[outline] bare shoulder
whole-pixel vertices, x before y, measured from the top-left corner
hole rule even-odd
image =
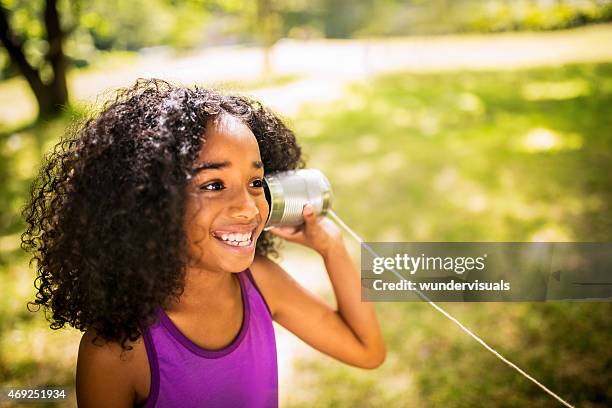
[[[119,343],[107,341],[96,335],[95,331],[91,330],[84,333],[80,342],[77,362],[76,379],[77,402],[79,407],[101,407],[106,406],[131,407],[142,398],[141,393],[149,391],[142,389],[143,354],[145,366],[147,364],[146,351],[142,337],[133,342],[126,342],[132,346],[132,350],[124,350]]]
[[[276,262],[264,256],[256,254],[250,269],[255,282],[262,293],[269,307],[275,321],[284,304],[296,291],[300,292],[304,290],[283,268]]]
[[[278,285],[275,281],[275,275],[279,275],[279,268],[282,272],[282,267],[275,262],[264,256],[256,254],[250,269],[256,284],[264,298],[269,308],[273,318],[275,317],[278,307],[277,293],[278,289]]]

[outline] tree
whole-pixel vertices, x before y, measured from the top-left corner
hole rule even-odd
[[[271,50],[272,47],[280,37],[280,16],[273,3],[272,0],[257,0],[257,4],[256,27],[258,28],[257,33],[262,43],[264,56],[263,67],[263,76],[265,80],[269,80],[272,74],[272,69],[273,69],[270,58]]]
[[[57,115],[68,102],[68,93],[66,77],[67,62],[63,49],[63,42],[68,32],[61,29],[56,0],[46,0],[43,14],[44,24],[46,31],[46,38],[48,45],[44,58],[51,68],[52,78],[47,81],[43,81],[39,67],[33,66],[27,59],[24,52],[23,41],[12,29],[8,12],[0,3],[0,40],[4,46],[11,60],[18,68],[28,83],[37,101],[39,109],[39,118]]]

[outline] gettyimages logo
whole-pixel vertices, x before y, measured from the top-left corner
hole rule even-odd
[[[421,270],[428,271],[442,270],[447,271],[451,271],[457,274],[462,274],[467,271],[475,269],[481,271],[485,268],[484,262],[487,256],[487,253],[480,257],[434,257],[423,254],[415,257],[405,253],[402,255],[396,254],[395,258],[375,257],[373,260],[373,267],[372,272],[376,274],[381,274],[386,270],[392,269],[408,271],[412,276]]]

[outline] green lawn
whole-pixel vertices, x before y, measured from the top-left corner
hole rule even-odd
[[[612,236],[611,198],[612,188],[612,64],[586,64],[554,68],[496,72],[462,72],[431,74],[393,74],[353,86],[345,99],[329,104],[307,106],[291,120],[312,166],[322,169],[331,180],[335,194],[334,210],[363,237],[369,240],[438,241],[610,241]],[[383,303],[377,304],[389,351],[387,362],[379,370],[367,371],[350,368],[324,357],[299,363],[298,386],[288,406],[428,407],[501,406],[556,406],[554,400],[494,357],[429,306],[415,303]],[[612,323],[612,308],[609,303],[550,303],[534,304],[445,304],[446,308],[510,359],[577,406],[600,407],[612,405],[609,386],[612,382],[612,353],[609,346]],[[0,282],[0,385],[69,384],[73,378],[79,334],[72,330],[55,332],[47,328],[42,313],[30,314],[24,306],[33,294],[33,275],[19,249],[19,233],[24,229],[18,214],[41,151],[46,151],[68,123],[70,113],[64,119],[0,133]]]
[[[612,191],[612,63],[501,72],[461,72],[423,75],[395,74],[353,87],[350,97],[328,106],[308,106],[294,122],[312,166],[324,169],[336,192],[335,211],[366,240],[439,241],[609,241],[612,237],[611,197]],[[543,407],[556,406],[556,401],[494,357],[426,303],[383,303],[377,305],[389,350],[386,365],[372,372],[348,368],[326,358],[303,362],[292,407],[310,406],[461,407],[474,406]],[[612,306],[608,303],[576,303],[506,304],[491,303],[445,304],[446,308],[503,354],[577,406],[602,407],[611,405],[612,355],[609,345],[612,326]]]
[[[448,241],[529,240],[538,236],[560,241],[606,241],[612,237],[612,220],[610,216],[612,139],[612,65],[604,64],[503,72],[464,72],[422,75],[395,74],[353,87],[350,96],[329,106],[309,106],[294,122],[312,164],[326,171],[337,193],[336,210],[370,239],[435,240]]]

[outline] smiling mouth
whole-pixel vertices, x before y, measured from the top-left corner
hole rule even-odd
[[[229,246],[238,247],[251,247],[253,243],[256,228],[251,231],[247,233],[213,233],[213,237],[225,244]]]

